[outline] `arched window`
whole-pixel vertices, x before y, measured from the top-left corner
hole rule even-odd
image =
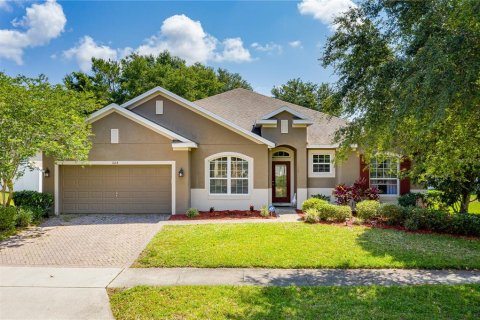
[[[209,160],[208,164],[209,168],[209,178],[210,194],[249,194],[249,187],[250,171],[249,161],[238,156],[230,155],[226,155]]]
[[[288,152],[284,151],[278,151],[274,153],[273,156],[274,157],[290,157],[290,154]]]

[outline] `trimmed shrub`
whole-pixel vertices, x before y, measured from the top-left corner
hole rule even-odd
[[[266,217],[270,216],[270,214],[268,206],[264,205],[261,207],[260,214],[262,217]]]
[[[404,215],[404,208],[398,205],[394,204],[387,203],[385,204],[381,204],[378,210],[378,214],[387,224],[394,225],[403,224],[405,218]]]
[[[199,215],[199,213],[198,209],[194,208],[189,208],[186,212],[186,216],[189,218],[193,218]]]
[[[305,211],[304,221],[310,223],[314,223],[319,221],[319,213],[317,209],[313,208],[310,208]]]
[[[344,222],[344,221],[352,216],[351,208],[348,206],[342,206],[326,203],[321,205],[320,205],[318,209],[319,215],[319,220],[327,221],[340,222]]]
[[[398,204],[403,207],[415,207],[417,204],[417,199],[420,199],[424,197],[425,196],[421,193],[407,193],[405,194],[400,196],[397,201],[398,201]]]
[[[321,194],[314,194],[316,195],[311,195],[311,199],[312,198],[323,200],[329,202],[331,201],[331,197],[329,196],[328,196]]]
[[[319,207],[325,204],[328,204],[328,202],[324,200],[316,198],[309,198],[302,203],[302,211],[306,212],[309,209],[314,208],[318,210],[319,210]]]
[[[17,209],[14,207],[6,207],[0,206],[0,231],[6,231],[11,230],[15,228]]]
[[[17,191],[19,192],[14,192],[13,197],[14,202],[17,207],[21,207],[23,206],[33,208],[40,208],[43,212],[43,216],[48,218],[48,212],[52,207],[54,203],[54,199],[52,195],[47,193],[42,193],[34,191]]]
[[[480,215],[477,214],[460,213],[452,215],[451,228],[451,233],[461,234],[469,236],[480,236]]]
[[[25,207],[19,207],[16,214],[15,221],[16,227],[28,227],[29,225],[32,221],[33,217],[33,213],[29,208]]]
[[[335,221],[342,222],[346,221],[348,219],[352,218],[352,211],[350,206],[335,206],[334,217]]]
[[[45,213],[43,209],[42,208],[38,208],[32,207],[34,208],[28,207],[22,207],[20,208],[25,208],[29,210],[31,212],[32,218],[32,222],[36,223],[40,223],[45,217]]]
[[[374,218],[378,216],[378,212],[380,205],[379,201],[375,200],[365,200],[356,204],[356,208],[357,216],[362,219],[366,220]]]

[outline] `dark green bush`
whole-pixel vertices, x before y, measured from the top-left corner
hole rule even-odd
[[[405,219],[404,212],[404,208],[398,205],[389,203],[384,203],[386,204],[382,204],[378,210],[378,214],[382,220],[384,220],[387,224],[392,225],[398,225],[403,224],[403,223]]]
[[[54,199],[52,195],[47,193],[42,193],[34,191],[17,191],[19,192],[14,192],[13,196],[14,202],[17,207],[21,207],[38,208],[42,210],[42,216],[47,217],[49,212],[52,207],[54,203]]]
[[[16,227],[28,227],[31,222],[32,222],[33,218],[33,212],[27,207],[19,207],[18,209],[17,207],[17,212],[15,217],[15,221]]]
[[[398,198],[398,204],[403,207],[415,207],[417,204],[417,199],[421,199],[425,196],[421,193],[406,193]]]
[[[428,208],[421,208],[409,207],[403,209],[403,222],[394,224],[403,224],[403,226],[409,230],[418,230],[420,229],[455,234],[471,236],[480,236],[480,216],[475,214],[459,213],[460,214],[450,213],[446,211]]]
[[[321,194],[314,194],[316,195],[311,195],[311,199],[312,198],[323,200],[329,202],[331,201],[331,197],[329,196],[328,196]]]
[[[6,231],[11,230],[15,228],[17,209],[14,207],[6,207],[0,206],[0,231]]]

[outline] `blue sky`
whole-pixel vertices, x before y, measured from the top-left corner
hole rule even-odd
[[[60,82],[65,74],[80,69],[88,71],[91,56],[118,59],[132,51],[154,54],[167,49],[192,63],[198,61],[214,67],[221,67],[240,74],[251,83],[255,91],[268,94],[273,86],[281,84],[294,77],[317,82],[334,82],[332,70],[322,68],[318,59],[327,38],[333,31],[332,17],[354,4],[349,0],[314,0],[292,1],[192,2],[158,2],[68,1],[28,2],[0,0],[0,70],[10,75],[24,74],[32,77],[44,72],[53,82]]]

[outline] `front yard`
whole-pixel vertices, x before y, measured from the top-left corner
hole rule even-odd
[[[444,235],[418,234],[391,230],[363,227],[349,227],[321,224],[287,223],[270,223],[268,224],[218,224],[175,226],[165,226],[148,245],[135,263],[133,267],[255,267],[278,268],[373,268],[480,269],[480,240],[476,239],[471,240]]]
[[[478,319],[480,315],[480,285],[435,286],[425,285],[426,286],[384,287],[373,286],[359,287],[269,287],[247,286],[238,287],[224,286],[185,286],[163,287],[137,287],[124,291],[110,292],[111,307],[116,320],[125,319],[273,319],[394,319]]]

